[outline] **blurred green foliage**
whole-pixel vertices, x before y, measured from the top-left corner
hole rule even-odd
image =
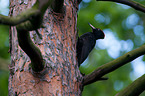
[[[88,32],[92,31],[88,24],[88,22],[89,22],[96,27],[101,29],[105,32],[106,36],[104,40],[101,40],[97,41],[96,47],[94,49],[91,53],[86,61],[82,64],[80,69],[82,73],[88,74],[90,73],[98,67],[106,63],[111,61],[127,52],[132,50],[144,44],[145,42],[145,27],[144,29],[145,23],[145,14],[130,7],[122,4],[111,2],[104,2],[93,0],[82,0],[81,4],[79,5],[78,18],[78,30],[79,36],[87,32]],[[92,84],[88,85],[84,87],[83,96],[113,96],[122,89],[129,85],[133,80],[137,78],[137,74],[133,74],[136,72],[133,66],[132,61],[131,63],[124,66],[106,75],[109,79],[110,80],[96,82]],[[7,26],[0,25],[0,58],[9,59],[10,57],[8,53],[9,47],[9,38],[8,33],[9,27]],[[7,96],[8,92],[8,71],[0,69],[0,96]],[[145,67],[145,56],[141,57],[139,64],[142,62],[144,66],[141,67]],[[143,0],[134,0],[140,3],[145,5],[145,1]],[[145,92],[140,95],[141,96],[145,96]],[[4,10],[0,10],[1,13]]]
[[[9,27],[8,26],[0,25],[0,57],[7,59],[10,57],[8,53],[9,49],[9,35],[8,37],[9,33]]]
[[[10,62],[9,63],[10,59],[10,54],[8,53],[9,49],[9,26],[0,25],[0,96],[8,96],[8,78],[9,76],[8,65]],[[9,3],[8,5],[8,1],[4,0],[0,0],[0,14],[7,15],[8,15],[8,9],[9,11],[8,7]]]
[[[0,70],[0,96],[8,96],[8,78],[9,74],[8,71]]]
[[[9,31],[9,27],[7,26],[0,25],[0,96],[7,96],[8,94],[8,75],[9,77],[8,67],[7,67],[9,63],[5,61],[8,60],[9,60],[10,57],[8,52],[9,48],[9,35],[8,37]]]
[[[98,40],[96,44],[96,46],[89,56],[87,60],[82,64],[80,69],[82,73],[88,74],[95,70],[98,67],[119,57],[127,52],[139,47],[145,43],[145,17],[144,19],[145,14],[130,7],[129,6],[113,2],[109,2],[92,0],[82,0],[79,7],[77,24],[79,36],[87,32],[91,32],[91,28],[89,27],[88,22],[95,26],[96,27],[101,29],[105,32],[106,36],[104,40]],[[127,64],[116,70],[106,75],[109,79],[106,81],[101,81],[85,86],[83,93],[83,96],[113,96],[122,89],[129,85],[134,80],[140,75],[145,73],[144,69],[142,73],[140,72],[139,71],[139,75],[133,74],[137,71],[134,70],[140,70],[138,69],[133,69],[137,66],[134,67],[133,64],[136,65],[138,64],[130,63],[131,64]],[[140,64],[141,63],[143,65],[139,65],[143,68],[145,68],[145,63],[143,60],[145,57],[142,56],[138,65]],[[145,1],[143,0],[135,0],[138,2],[145,5]],[[145,96],[144,92],[143,94],[142,92],[141,96]]]

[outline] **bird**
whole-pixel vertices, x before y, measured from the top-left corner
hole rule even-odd
[[[78,37],[76,49],[77,51],[76,50],[77,54],[78,65],[80,68],[80,66],[85,60],[88,56],[89,54],[95,46],[96,42],[96,40],[100,39],[104,39],[105,38],[105,34],[104,33],[101,29],[97,28],[96,28],[92,25],[89,23],[88,23],[91,28],[92,28],[92,32],[88,32],[79,37]]]

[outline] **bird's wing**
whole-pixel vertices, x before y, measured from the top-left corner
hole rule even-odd
[[[95,41],[94,43],[90,41],[94,40],[93,39],[92,37],[88,38],[89,37],[85,38],[81,38],[84,40],[82,40],[83,42],[81,50],[80,54],[81,52],[79,60],[80,58],[79,62],[80,60],[80,63],[83,63],[88,56],[90,52],[91,52],[95,45]]]
[[[81,58],[82,51],[83,41],[81,38],[78,38],[77,45],[77,53],[78,63],[81,64],[80,62]]]

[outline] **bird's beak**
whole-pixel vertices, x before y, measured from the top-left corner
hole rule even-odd
[[[94,26],[89,23],[88,23],[92,29],[96,29]]]

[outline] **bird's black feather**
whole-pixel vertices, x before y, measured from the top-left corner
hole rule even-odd
[[[88,32],[79,37],[77,43],[77,56],[79,67],[81,63],[83,63],[88,56],[90,52],[91,52],[95,45],[97,39],[103,39],[105,36],[102,30],[98,29],[99,28],[95,28],[90,24],[88,24],[92,27],[93,31],[94,32]]]

